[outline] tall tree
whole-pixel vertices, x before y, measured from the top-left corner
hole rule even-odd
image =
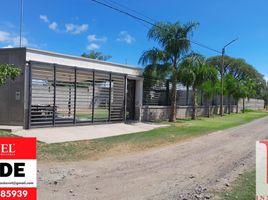
[[[268,110],[268,82],[265,82],[265,84],[262,92],[262,96],[264,100],[264,106],[267,112]]]
[[[171,110],[169,120],[171,123],[176,121],[177,94],[176,87],[178,78],[178,73],[180,65],[182,58],[186,55],[190,48],[190,42],[188,39],[194,28],[198,27],[198,23],[194,22],[189,22],[185,24],[181,24],[180,22],[171,23],[161,22],[157,22],[148,32],[148,39],[158,42],[159,48],[154,48],[150,50],[143,52],[143,53],[139,61],[142,65],[151,64],[162,66],[169,66],[170,73],[170,77],[172,81],[171,100]]]
[[[12,64],[0,64],[0,86],[4,84],[5,84],[6,80],[9,78],[11,78],[13,80],[20,74],[21,70],[19,68]]]
[[[215,94],[219,94],[220,92],[220,81],[215,78],[215,80],[208,80],[203,83],[201,87],[201,91],[202,91],[206,102],[207,110],[207,116],[210,117],[210,107],[212,99],[212,98]],[[217,75],[216,76],[217,78]]]
[[[228,106],[228,114],[231,114],[231,97],[237,92],[234,90],[238,89],[236,87],[236,83],[238,80],[234,78],[235,77],[231,75],[233,74],[228,74],[224,76],[224,93],[227,97],[228,103],[227,102]]]
[[[103,55],[103,53],[101,52],[99,52],[92,50],[87,54],[88,53],[83,53],[81,56],[85,58],[87,58],[99,60],[106,61],[110,59],[111,58],[113,57],[109,55]]]
[[[233,89],[232,95],[235,101],[236,107],[236,113],[240,112],[239,111],[239,101],[242,96],[243,98],[243,92],[244,88],[240,81],[236,80],[234,80]]]
[[[188,107],[189,103],[189,87],[191,87],[192,86],[194,81],[195,75],[192,70],[189,70],[186,65],[186,67],[182,67],[180,70],[179,68],[178,79],[186,88],[186,104]]]
[[[192,119],[195,120],[196,118],[196,109],[197,103],[196,98],[197,98],[196,94],[198,89],[200,90],[202,88],[203,84],[209,80],[214,83],[217,81],[217,73],[216,69],[212,66],[207,64],[206,60],[202,55],[193,53],[186,57],[181,65],[181,71],[187,71],[187,75],[188,74],[192,73],[194,75],[192,81]]]
[[[256,95],[261,96],[262,91],[265,84],[263,77],[254,67],[247,63],[244,59],[238,58],[233,58],[225,55],[224,60],[225,60],[224,65],[224,93],[228,98],[228,114],[231,111],[230,106],[231,100],[230,102],[231,97],[235,97],[236,102],[240,101],[237,98],[243,98],[243,103],[244,105],[245,96],[249,96],[248,92],[246,91],[247,87],[252,93]],[[215,67],[218,71],[219,77],[220,75],[222,61],[222,58],[219,56],[215,56],[210,58],[209,58],[207,62]],[[239,93],[235,88],[240,89]]]
[[[243,100],[243,107],[242,111],[244,114],[245,110],[245,99],[248,98],[254,97],[256,94],[256,89],[255,91],[256,84],[255,80],[248,78],[246,78],[241,81],[240,82],[241,86],[240,84],[241,97]]]

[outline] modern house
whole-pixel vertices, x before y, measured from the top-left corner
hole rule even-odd
[[[142,69],[119,64],[72,56],[26,48],[5,48],[0,50],[0,63],[7,63],[14,64],[21,69],[21,75],[14,80],[8,80],[6,84],[0,87],[0,124],[11,125],[18,125],[22,126],[26,129],[36,127],[67,125],[117,122],[129,120],[141,120],[141,115],[143,86]]]

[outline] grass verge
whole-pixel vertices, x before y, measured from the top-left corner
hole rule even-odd
[[[256,198],[255,194],[256,192],[255,188],[256,182],[255,178],[256,178],[255,174],[255,170],[253,171],[247,172],[242,175],[235,181],[234,185],[231,189],[230,191],[227,191],[221,194],[221,200],[236,200],[234,199],[243,200],[255,200]]]
[[[38,156],[38,161],[64,161],[87,160],[96,160],[108,156],[121,154],[140,151],[156,147],[177,143],[183,140],[221,130],[247,123],[255,119],[263,117],[268,115],[266,112],[249,112],[242,114],[233,114],[222,117],[217,116],[209,118],[200,118],[197,120],[193,121],[189,119],[180,119],[175,123],[162,122],[170,125],[170,126],[149,131],[100,139],[70,142],[55,144],[47,144],[38,142],[37,154]],[[7,132],[0,132],[0,135],[6,136]]]

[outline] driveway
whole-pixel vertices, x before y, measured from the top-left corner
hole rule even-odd
[[[60,200],[72,199],[89,200],[134,200],[151,199],[155,200],[184,199],[216,199],[214,192],[226,187],[241,173],[254,167],[255,159],[255,144],[256,140],[264,138],[268,136],[268,117],[266,117],[247,124],[234,128],[210,134],[170,146],[160,148],[144,152],[114,157],[97,161],[84,161],[69,163],[48,163],[39,164],[38,183],[38,199],[51,200],[55,199]]]
[[[148,131],[153,129],[167,126],[167,125],[148,123],[132,123],[128,124],[124,123],[116,123],[112,124],[104,124],[96,125],[78,126],[62,127],[42,128],[38,128],[26,130],[18,130],[11,133],[23,137],[36,137],[38,141],[41,141],[47,143],[58,143],[74,141],[85,140],[95,139],[108,137],[140,132]]]

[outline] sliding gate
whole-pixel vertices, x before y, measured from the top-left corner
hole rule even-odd
[[[111,73],[103,71],[95,71],[77,68],[73,68],[66,66],[55,65],[46,63],[30,62],[31,83],[30,90],[30,98],[29,127],[53,126],[63,124],[72,124],[112,122],[125,120],[126,84],[126,76],[124,75]]]

